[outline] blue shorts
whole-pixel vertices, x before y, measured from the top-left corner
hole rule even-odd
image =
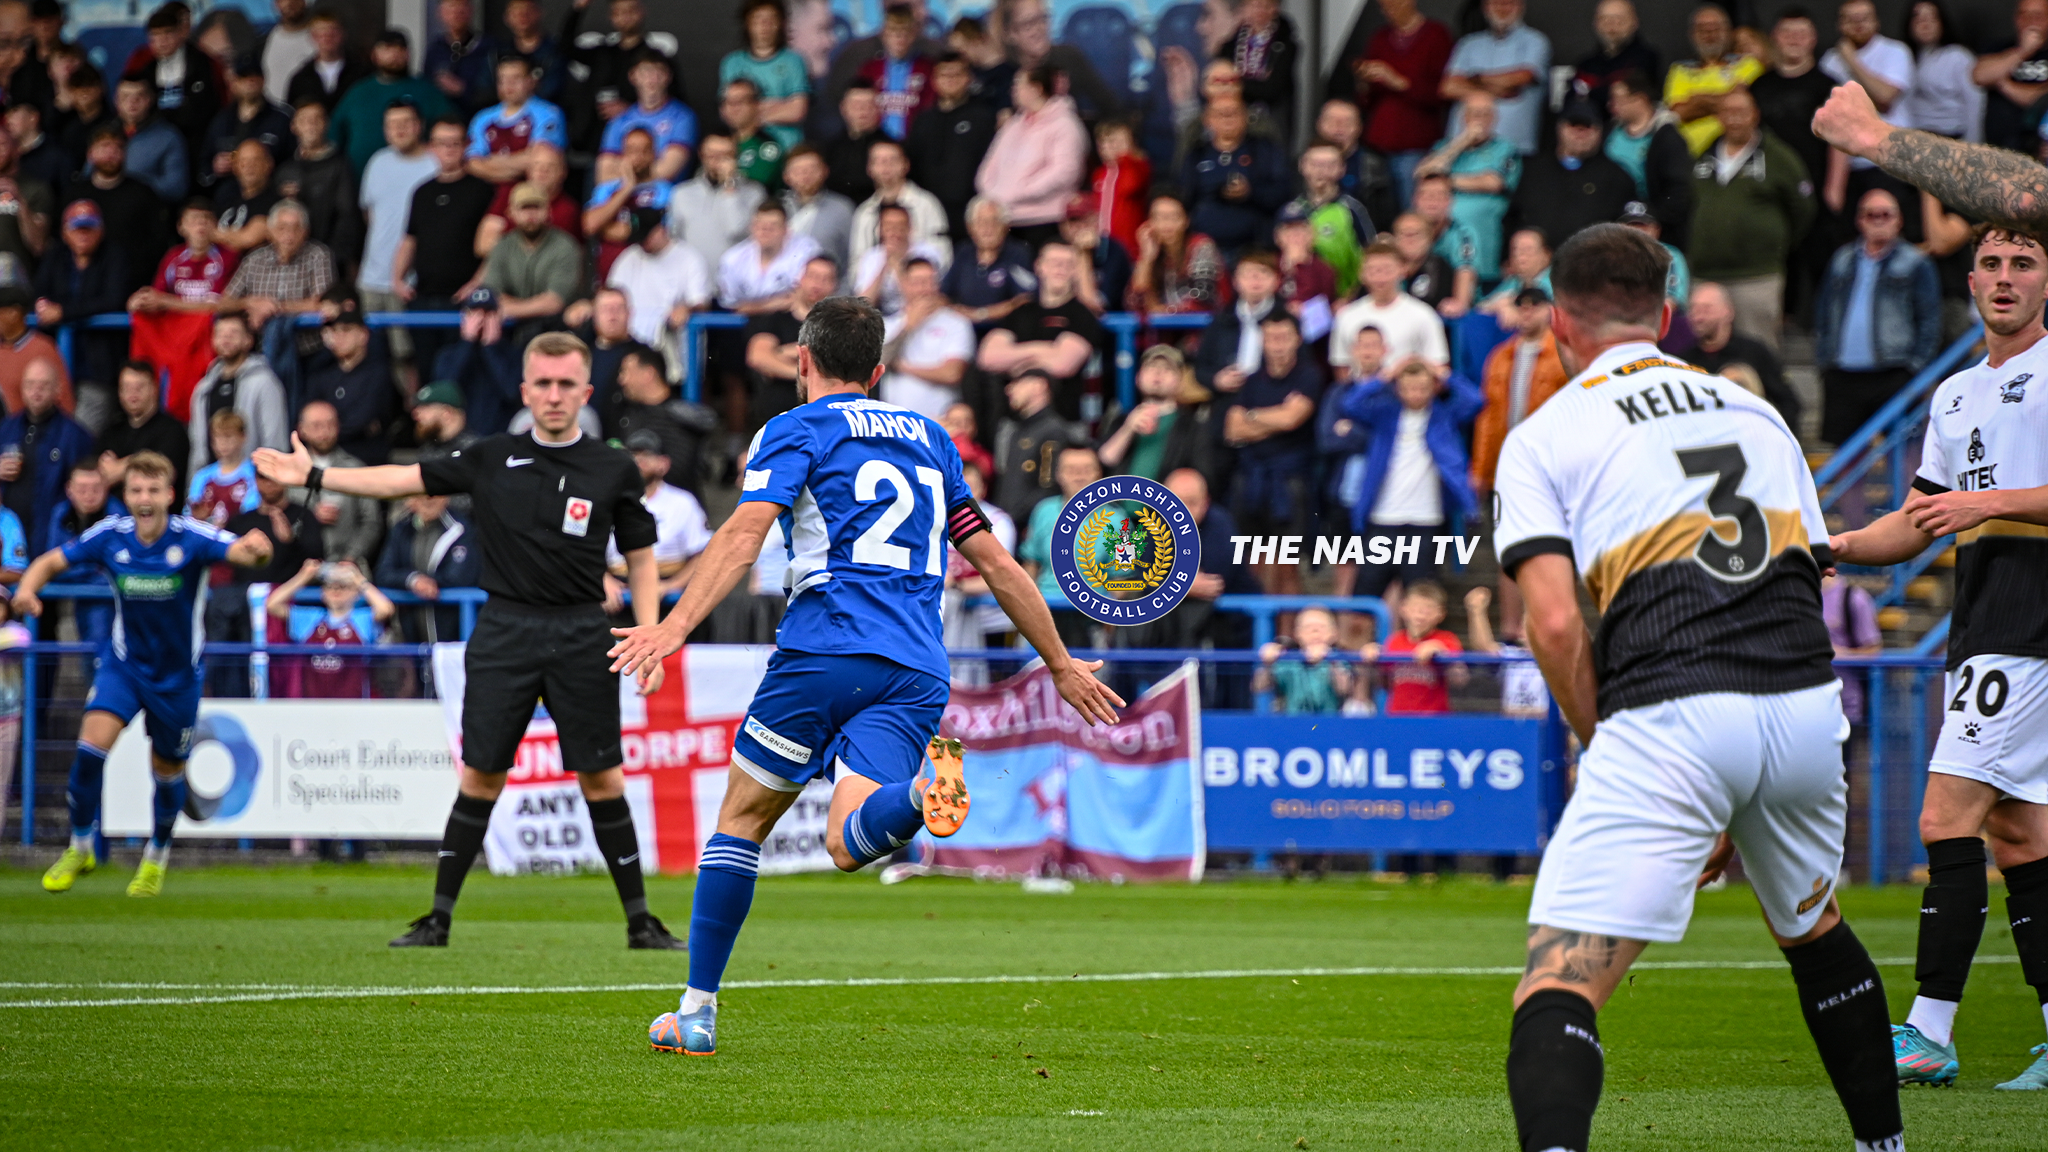
[[[772,655],[734,745],[734,762],[762,785],[781,791],[796,791],[821,774],[832,780],[840,768],[885,785],[912,779],[920,768],[929,741],[936,734],[951,690],[948,681],[877,656],[809,654],[782,649]]]
[[[146,729],[155,756],[166,761],[182,762],[189,758],[200,704],[201,681],[197,671],[168,690],[147,683],[134,675],[118,660],[104,656],[97,660],[93,684],[86,701],[85,711],[105,711],[128,723],[139,713],[146,715]]]

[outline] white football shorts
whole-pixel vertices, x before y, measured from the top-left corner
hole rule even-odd
[[[2044,695],[2048,695],[2048,659],[2004,655],[1978,655],[1947,674],[1942,725],[1933,750],[1928,771],[1979,780],[2018,800],[2048,805],[2048,707],[2044,707]]]
[[[1530,924],[1653,942],[1681,941],[1693,910],[1695,886],[1719,833],[1729,831],[1742,855],[1745,870],[1774,932],[1797,938],[1814,928],[1837,879],[1844,849],[1848,797],[1840,746],[1850,730],[1841,708],[1839,681],[1794,692],[1768,695],[1717,693],[1690,696],[1618,712],[1601,721],[1579,764],[1576,788],[1542,857],[1529,914]]]

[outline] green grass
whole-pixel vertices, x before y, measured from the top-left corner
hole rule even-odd
[[[1502,1072],[1512,976],[1263,977],[1116,983],[790,988],[727,991],[718,1057],[696,1060],[650,1052],[644,1025],[675,1002],[669,991],[438,995],[224,1004],[0,1009],[0,1148],[641,1149],[1512,1149]],[[1242,881],[1191,888],[1083,888],[1069,897],[1025,895],[1014,886],[927,880],[884,889],[868,876],[766,880],[728,976],[731,981],[1336,967],[1519,965],[1528,890],[1467,881],[1428,886]],[[383,868],[174,869],[162,899],[127,901],[123,867],[97,873],[63,898],[43,894],[33,873],[0,870],[0,981],[432,987],[682,984],[686,957],[628,952],[608,881],[472,878],[447,951],[390,951],[383,943],[427,902],[427,873]],[[1641,972],[1601,1016],[1609,1063],[1595,1142],[1600,1149],[1847,1149],[1848,1131],[1804,1030],[1782,967]],[[2048,1149],[2048,1098],[1991,1091],[2042,1037],[2041,1014],[2012,963],[1981,965],[1961,1022],[1963,1086],[1905,1096],[1912,1148]],[[1646,960],[1775,960],[1746,890],[1705,895],[1685,944],[1652,949]],[[1848,891],[1845,909],[1876,956],[1912,954],[1916,890]],[[2,988],[0,1001],[201,996],[201,991]],[[655,880],[651,902],[678,930],[687,918],[688,881]],[[1910,1002],[1910,968],[1885,968],[1895,1016]],[[2011,956],[1998,896],[1983,954]]]

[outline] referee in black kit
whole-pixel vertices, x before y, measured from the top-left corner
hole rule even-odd
[[[535,417],[530,434],[490,436],[448,456],[414,465],[318,469],[295,434],[292,454],[261,449],[254,460],[261,475],[288,485],[382,499],[470,493],[483,557],[482,585],[490,595],[467,646],[460,790],[443,835],[432,911],[416,920],[391,946],[445,946],[459,890],[485,839],[488,820],[538,699],[545,704],[557,727],[564,768],[577,774],[596,838],[627,914],[629,948],[680,950],[686,946],[647,911],[637,838],[624,792],[618,677],[609,671],[611,639],[603,606],[607,540],[614,537],[627,562],[634,616],[645,627],[659,622],[655,519],[641,503],[643,484],[631,455],[580,434],[577,416],[591,396],[589,348],[573,335],[550,333],[536,337],[525,350],[520,398]],[[659,688],[659,674],[642,691]]]

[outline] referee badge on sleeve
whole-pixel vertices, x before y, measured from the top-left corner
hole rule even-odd
[[[567,499],[561,530],[568,535],[582,538],[588,534],[593,502],[587,499],[571,497]]]

